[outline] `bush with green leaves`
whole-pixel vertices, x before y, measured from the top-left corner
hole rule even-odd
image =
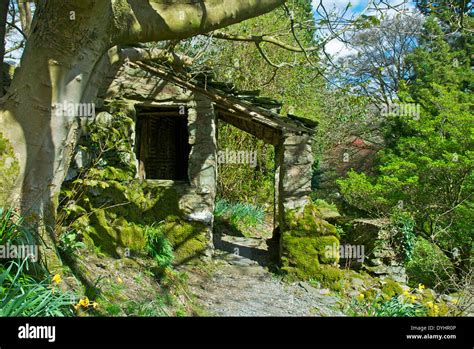
[[[409,285],[414,286],[418,285],[420,283],[426,285],[427,287],[439,290],[443,290],[448,281],[449,281],[454,273],[454,268],[448,257],[443,253],[439,247],[421,237],[418,237],[414,246],[412,257],[410,261],[406,265],[406,270],[409,280]]]
[[[59,240],[59,249],[64,252],[69,253],[73,253],[77,251],[78,249],[85,248],[86,246],[84,242],[80,241],[77,233],[73,231],[69,231],[61,234]]]

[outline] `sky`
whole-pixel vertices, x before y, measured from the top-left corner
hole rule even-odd
[[[368,6],[370,0],[354,0],[350,1],[336,0],[322,0],[322,2],[327,12],[333,13],[335,16],[341,17],[349,2],[352,4],[342,18],[349,19],[364,14],[370,15],[375,13],[373,9],[371,10]],[[343,57],[353,52],[353,51],[338,39],[334,39],[325,44],[326,52],[335,57]],[[402,6],[408,11],[414,11],[415,7],[414,1],[400,0],[387,0],[388,3],[393,6],[405,4]],[[396,13],[395,9],[385,9],[383,12],[387,15]],[[313,7],[315,10],[320,1],[320,0],[312,0]],[[327,31],[321,30],[320,34],[330,33]],[[315,17],[317,19],[322,19],[316,12]]]

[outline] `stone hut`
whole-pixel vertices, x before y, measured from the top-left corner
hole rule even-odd
[[[281,105],[276,101],[258,96],[255,92],[238,91],[229,85],[215,82],[207,75],[198,76],[190,82],[182,80],[154,63],[134,63],[128,62],[111,71],[99,91],[95,122],[109,127],[118,116],[126,119],[127,130],[123,133],[130,150],[129,154],[118,154],[119,160],[111,166],[116,169],[108,172],[102,178],[110,182],[106,188],[97,188],[100,192],[93,195],[98,202],[96,207],[116,206],[117,195],[109,193],[110,185],[123,191],[122,199],[135,205],[114,213],[104,210],[102,217],[90,218],[84,225],[95,244],[105,242],[101,235],[108,234],[107,239],[115,240],[111,247],[113,253],[120,254],[140,246],[141,224],[159,223],[169,235],[181,263],[200,255],[210,255],[212,251],[213,214],[217,183],[217,122],[226,122],[274,146],[276,151],[275,196],[275,206],[276,220],[280,226],[284,224],[285,211],[304,206],[311,191],[311,177],[313,160],[311,144],[314,124],[304,119],[293,116],[283,117],[277,113]],[[74,178],[88,156],[79,150],[71,167],[69,179]],[[127,177],[113,175],[122,166],[128,167]],[[141,199],[130,191],[132,187],[140,191]],[[97,229],[93,227],[98,224],[105,225]],[[87,148],[82,140],[82,149]]]

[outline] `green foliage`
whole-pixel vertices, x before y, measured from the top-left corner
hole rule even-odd
[[[396,211],[391,217],[391,224],[393,228],[397,229],[397,233],[395,237],[398,243],[403,249],[405,261],[411,261],[416,241],[416,236],[414,232],[415,223],[412,217],[408,214],[400,211]]]
[[[268,205],[273,201],[274,181],[274,147],[265,143],[253,136],[230,125],[223,122],[219,122],[218,127],[218,146],[221,151],[229,150],[238,151],[243,150],[256,153],[256,168],[247,164],[219,164],[218,189],[219,196],[226,200],[234,202],[247,202],[256,205]]]
[[[353,316],[385,317],[419,317],[428,315],[427,309],[419,303],[412,303],[405,300],[403,296],[394,296],[388,299],[382,295],[378,295],[373,298],[365,300],[357,299],[353,299],[346,310],[347,314]]]
[[[390,300],[385,302],[381,302],[375,309],[374,316],[385,317],[417,317],[422,316],[426,314],[425,308],[420,305],[411,304],[405,303],[400,301],[398,297],[395,297]]]
[[[383,182],[383,178],[377,183],[372,183],[371,179],[364,173],[357,173],[353,171],[350,171],[346,179],[336,180],[344,197],[344,198],[348,204],[375,216],[388,212],[397,202],[396,198],[391,198],[386,196],[387,187],[391,184]]]
[[[472,217],[474,182],[474,124],[472,120],[472,109],[474,98],[472,91],[474,73],[471,68],[470,57],[458,41],[454,42],[446,38],[436,18],[429,18],[424,25],[424,32],[419,41],[419,46],[406,59],[413,67],[413,76],[407,81],[401,83],[398,93],[401,103],[416,103],[420,105],[420,115],[393,115],[388,117],[385,127],[387,148],[379,152],[377,174],[373,176],[351,172],[346,179],[338,181],[345,200],[351,205],[372,215],[389,215],[398,207],[412,215],[415,223],[413,229],[416,234],[433,237],[435,242],[451,257],[458,251],[460,256],[456,263],[457,269],[469,270],[473,235]],[[413,247],[413,236],[406,234],[412,227],[406,227],[404,244],[408,253]],[[412,262],[413,274],[421,277],[422,259]],[[434,258],[442,258],[439,263],[444,264],[445,259],[441,253],[428,253]],[[433,284],[432,277],[427,277],[429,284]],[[431,266],[436,262],[430,261]]]
[[[385,279],[384,282],[385,282],[381,290],[383,297],[388,300],[392,299],[393,297],[401,295],[403,291],[402,287],[395,281],[391,279]]]
[[[172,245],[170,243],[166,238],[158,225],[157,227],[151,226],[147,226],[145,229],[145,234],[147,241],[147,250],[149,254],[153,257],[158,264],[159,267],[163,269],[171,267],[173,262],[174,257]]]
[[[264,222],[265,214],[263,207],[240,202],[236,203],[232,203],[224,199],[220,199],[216,201],[214,213],[216,218],[220,218],[227,219],[232,225],[237,226],[243,228],[250,227],[262,224]]]
[[[68,292],[64,292],[52,285],[49,278],[39,281],[29,276],[25,272],[25,262],[20,263],[10,262],[8,266],[0,265],[0,316],[25,316],[29,317],[44,316],[73,316],[72,305],[74,299],[72,294]]]
[[[0,263],[0,316],[67,316],[72,315],[73,294],[61,291],[55,284],[52,284],[51,279],[47,277],[40,281],[28,274],[29,264],[29,259],[19,259],[15,260],[5,260]],[[31,245],[36,243],[31,232],[23,226],[23,217],[11,209],[0,208],[0,245],[14,244],[17,245]]]
[[[66,232],[62,233],[59,239],[59,249],[64,252],[70,254],[75,252],[79,249],[85,248],[87,246],[81,241],[80,241],[77,233],[73,231],[69,232]]]
[[[442,291],[446,283],[454,273],[454,268],[448,257],[435,245],[420,237],[418,237],[415,244],[411,260],[406,265],[406,270],[409,280],[409,284],[414,287],[420,283],[425,285],[428,287]]]
[[[8,243],[14,242],[22,236],[21,232],[21,228],[22,218],[11,208],[7,209],[0,207],[0,245],[5,245]]]

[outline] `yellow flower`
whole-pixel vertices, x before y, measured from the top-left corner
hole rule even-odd
[[[404,290],[403,293],[404,296],[406,297],[410,296],[410,294],[408,290]]]
[[[90,303],[88,297],[84,297],[84,298],[80,300],[78,304],[81,306],[85,307],[89,306]]]
[[[434,307],[433,306],[433,302],[431,301],[429,301],[425,304],[430,308]]]
[[[55,274],[52,279],[52,282],[56,284],[59,284],[61,282],[61,278],[60,274]]]
[[[361,293],[356,297],[358,301],[362,301],[365,297],[365,295]]]
[[[123,282],[123,280],[119,277],[117,277],[117,280],[118,284],[122,284]]]
[[[420,283],[418,286],[418,289],[421,291],[426,288],[425,287],[424,285]]]
[[[96,302],[92,302],[91,304],[93,308],[93,309],[97,309],[98,307],[98,303]]]
[[[413,295],[411,296],[410,297],[410,302],[413,303],[415,302],[417,298],[415,298],[417,297]]]
[[[74,305],[75,310],[78,311],[80,307],[80,304],[75,304],[77,305]]]

